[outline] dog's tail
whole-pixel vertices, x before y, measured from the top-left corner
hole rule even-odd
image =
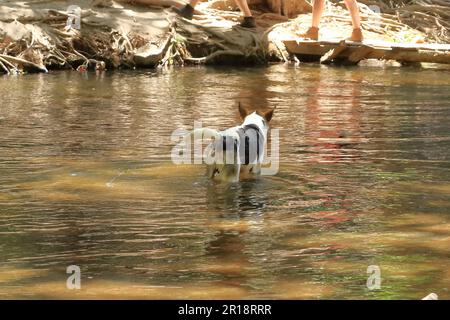
[[[184,136],[184,141],[187,142],[191,141],[190,139],[198,140],[202,140],[205,138],[213,138],[217,140],[221,138],[220,134],[217,130],[208,128],[199,128],[201,129],[196,129],[191,131],[191,132]]]

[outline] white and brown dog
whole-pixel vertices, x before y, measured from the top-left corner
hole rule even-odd
[[[264,112],[258,111],[248,112],[239,102],[239,112],[243,121],[241,125],[221,131],[205,128],[201,129],[197,129],[190,133],[189,138],[200,139],[207,137],[213,138],[213,141],[206,147],[204,160],[207,166],[207,176],[215,180],[226,182],[236,182],[243,177],[249,177],[261,174],[261,167],[263,163],[267,141],[269,127],[269,123],[273,116],[274,108]]]

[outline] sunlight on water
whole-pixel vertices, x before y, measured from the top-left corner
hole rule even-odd
[[[450,195],[450,70],[406,68],[351,68],[316,66],[277,66],[264,68],[185,68],[163,73],[143,72],[118,72],[101,75],[67,72],[0,78],[2,101],[0,114],[0,298],[192,298],[383,299],[402,298],[419,299],[434,291],[443,299],[449,299]],[[278,174],[229,185],[214,184],[204,176],[205,168],[200,165],[173,165],[169,157],[175,143],[169,138],[176,128],[192,129],[195,120],[211,128],[223,129],[239,123],[237,101],[258,108],[277,107],[271,126],[280,130],[280,168]],[[371,292],[366,286],[368,265],[379,265],[382,275],[382,288]],[[68,290],[66,268],[70,265],[80,265],[82,276],[81,290]]]

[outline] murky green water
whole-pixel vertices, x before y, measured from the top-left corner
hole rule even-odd
[[[259,69],[184,68],[163,73],[141,72],[107,73],[103,75],[56,72],[51,74],[0,78],[0,298],[265,298],[420,299],[432,291],[449,300],[450,274],[450,69],[426,70],[414,68],[349,68],[310,66],[295,67],[273,66]],[[224,129],[238,123],[237,100],[256,107],[278,106],[271,127],[280,129],[280,169],[279,174],[228,186],[216,185],[205,179],[203,166],[174,166],[170,159],[172,130],[192,127],[195,119],[207,126]],[[81,266],[81,290],[68,290],[66,268],[69,264]],[[380,266],[382,281],[380,290],[371,291],[366,287],[368,265]]]

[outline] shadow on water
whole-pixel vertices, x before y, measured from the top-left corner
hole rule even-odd
[[[239,217],[239,216],[252,215],[256,216],[261,215],[269,200],[266,191],[267,187],[262,179],[253,179],[227,185],[228,184],[217,184],[210,181],[210,184],[206,189],[207,208],[211,210],[221,212],[224,214],[234,214]]]

